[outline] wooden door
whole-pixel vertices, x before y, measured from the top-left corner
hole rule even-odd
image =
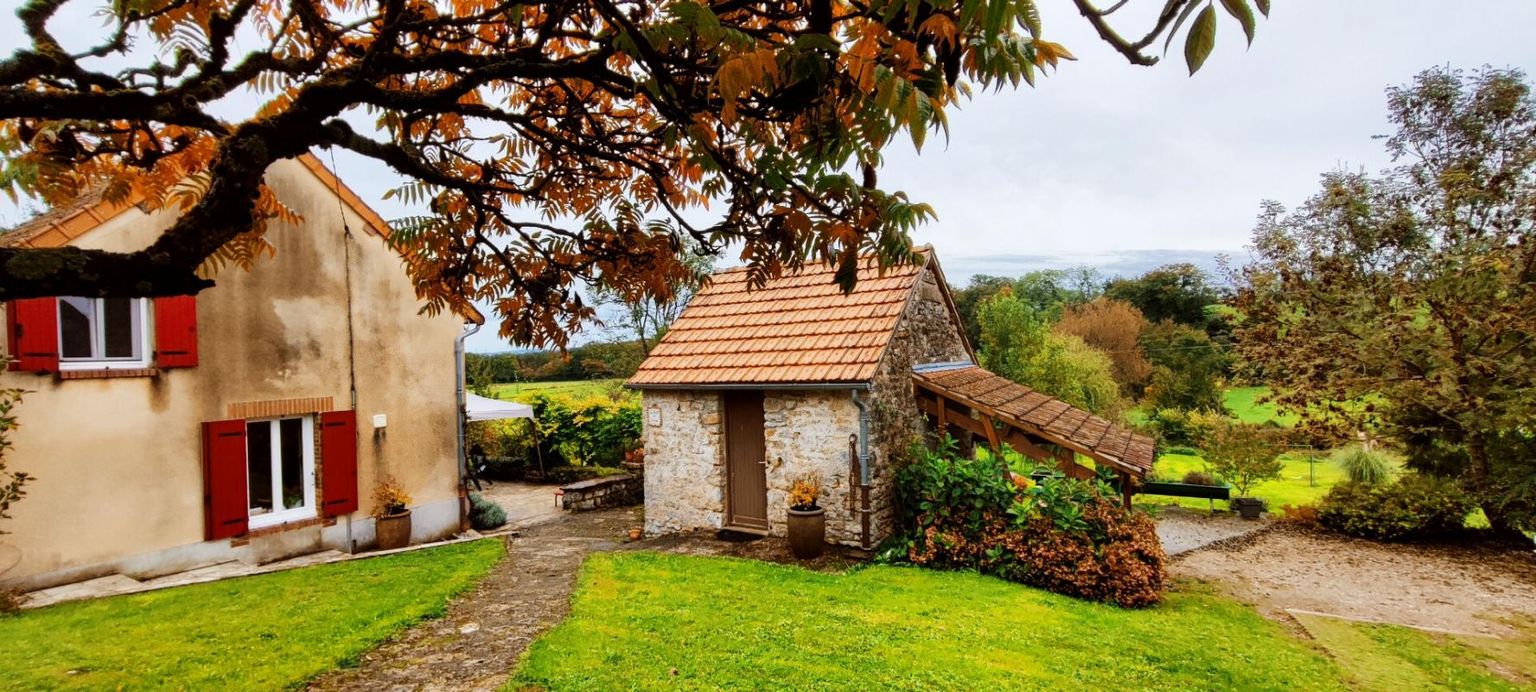
[[[727,391],[723,397],[726,431],[725,437],[727,469],[726,527],[763,531],[768,529],[763,397],[761,391]]]

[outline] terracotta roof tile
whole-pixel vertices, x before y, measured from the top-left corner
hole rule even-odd
[[[834,267],[816,264],[751,289],[745,268],[720,271],[692,300],[628,383],[636,387],[689,385],[854,383],[869,381],[924,268],[931,262],[931,251],[924,250],[919,264],[888,268],[883,274],[871,258],[863,260],[855,290],[845,294],[834,282]]]

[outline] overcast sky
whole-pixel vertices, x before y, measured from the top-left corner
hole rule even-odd
[[[1064,44],[1079,57],[1033,88],[979,94],[950,115],[951,138],[931,138],[920,155],[905,140],[890,149],[879,182],[935,206],[939,219],[916,233],[917,242],[934,244],[952,282],[963,283],[974,272],[1011,275],[1042,267],[1089,264],[1126,275],[1173,258],[1208,262],[1217,252],[1241,253],[1261,199],[1271,198],[1293,206],[1315,190],[1319,173],[1342,166],[1378,169],[1389,163],[1375,135],[1387,134],[1383,90],[1432,65],[1536,68],[1536,0],[1274,0],[1271,17],[1260,22],[1255,43],[1246,48],[1239,26],[1224,13],[1219,16],[1216,50],[1198,75],[1188,77],[1177,43],[1165,62],[1150,68],[1133,66],[1102,43],[1066,0],[1044,0],[1045,37]],[[416,212],[381,197],[399,179],[376,163],[340,151],[336,156],[338,174],[388,219]],[[13,20],[0,23],[0,46],[15,46],[20,34]],[[473,351],[507,348],[486,333],[471,342]],[[1154,11],[1159,1],[1134,0],[1124,13]],[[1146,24],[1131,21],[1122,34],[1140,34]],[[0,221],[16,221],[15,209],[3,208]]]

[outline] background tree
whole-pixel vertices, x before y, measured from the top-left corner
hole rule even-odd
[[[595,292],[599,304],[611,306],[610,315],[602,320],[605,325],[633,334],[643,356],[648,356],[652,348],[681,313],[696,292],[706,284],[714,268],[713,255],[706,253],[695,244],[686,243],[694,246],[685,250],[682,261],[689,271],[673,278],[673,285],[663,294],[650,294],[627,298],[605,288],[600,288]]]
[[[1140,340],[1141,334],[1149,325],[1138,309],[1125,302],[1101,296],[1087,303],[1066,308],[1060,320],[1054,327],[1055,331],[1081,338],[1086,344],[1103,352],[1111,361],[1114,378],[1120,385],[1122,393],[1130,397],[1139,397],[1152,373],[1152,366],[1145,358]]]
[[[1147,358],[1153,367],[1145,393],[1145,401],[1154,408],[1224,411],[1223,388],[1231,360],[1224,349],[1213,341],[1207,333],[1199,329],[1165,320],[1143,330],[1140,340]]]
[[[0,299],[53,295],[161,295],[199,292],[225,264],[245,266],[276,250],[263,238],[267,220],[296,218],[261,181],[270,164],[321,147],[340,147],[389,167],[411,180],[394,194],[431,212],[400,223],[393,236],[421,296],[434,311],[484,301],[501,316],[501,336],[520,344],[561,344],[593,312],[576,288],[585,281],[629,298],[662,297],[689,270],[679,258],[684,234],[714,252],[737,246],[758,281],[808,260],[834,261],[842,287],[853,285],[858,254],[874,251],[885,264],[912,259],[908,231],[932,211],[878,185],[876,173],[884,148],[904,134],[917,146],[946,126],[948,109],[972,89],[1019,85],[1073,55],[1045,37],[1034,0],[797,1],[583,0],[363,0],[340,3],[315,0],[136,0],[108,3],[100,24],[61,26],[55,15],[72,0],[26,0],[15,13],[29,40],[0,62],[0,185],[58,206],[86,192],[184,212],[154,243],[140,251],[0,248]],[[1155,64],[1154,44],[1184,32],[1186,64],[1194,72],[1210,53],[1218,20],[1213,0],[1164,0],[1141,38],[1124,39],[1108,19],[1124,2],[1101,8],[1089,0],[1072,1],[1100,37],[1134,64]],[[264,105],[242,118],[225,120],[210,114],[240,91],[261,94]],[[1255,14],[1248,0],[1222,0],[1251,41]],[[719,215],[705,224],[689,214],[712,202]]]
[[[1103,417],[1117,417],[1124,408],[1109,357],[1088,345],[1076,336],[1052,331],[1050,323],[1029,303],[1006,290],[981,306],[978,316],[981,337],[978,346],[978,355],[982,366],[1000,375]]]
[[[1399,165],[1376,176],[1341,171],[1323,176],[1321,191],[1292,213],[1268,201],[1254,234],[1255,263],[1231,273],[1240,286],[1235,305],[1244,316],[1235,330],[1241,358],[1283,384],[1275,399],[1313,424],[1349,429],[1373,425],[1404,444],[1410,467],[1465,479],[1496,529],[1536,529],[1536,458],[1531,421],[1536,419],[1536,163],[1536,107],[1522,72],[1487,68],[1471,73],[1438,67],[1419,74],[1410,85],[1388,89],[1388,113],[1397,131],[1386,143]]]
[[[1224,296],[1211,282],[1211,277],[1204,271],[1190,263],[1176,263],[1158,267],[1136,278],[1117,278],[1109,282],[1103,291],[1107,296],[1130,303],[1143,313],[1145,318],[1153,322],[1169,321],[1204,329],[1207,323],[1207,306],[1221,303]]]
[[[1103,282],[1096,270],[1090,267],[1075,267],[1063,270],[1058,269],[1034,270],[1016,278],[974,275],[966,288],[954,292],[957,309],[972,345],[978,343],[980,331],[977,315],[981,305],[1000,293],[1006,286],[1016,298],[1024,301],[1037,314],[1050,321],[1058,320],[1066,307],[1087,302],[1098,296],[1102,289]]]

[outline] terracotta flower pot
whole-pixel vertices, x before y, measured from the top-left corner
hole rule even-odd
[[[643,536],[643,529],[639,527],[633,527],[629,529],[629,539],[632,541],[639,541]]]
[[[792,553],[796,558],[804,560],[813,559],[821,555],[825,545],[825,510],[819,507],[811,510],[797,510],[792,508],[788,510],[788,542]]]
[[[376,534],[376,547],[380,550],[389,550],[405,547],[410,543],[411,529],[411,513],[409,509],[401,513],[377,518],[375,526]]]

